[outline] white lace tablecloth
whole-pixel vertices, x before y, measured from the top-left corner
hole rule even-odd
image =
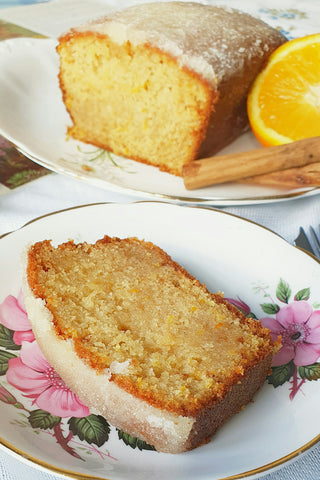
[[[0,197],[0,236],[4,233],[12,231],[20,227],[30,220],[45,214],[74,206],[99,202],[130,202],[140,200],[135,196],[110,192],[58,174],[50,174]],[[125,0],[120,0],[111,2],[100,0],[54,0],[34,5],[25,5],[12,8],[4,8],[10,5],[23,4],[31,1],[0,1],[0,18],[46,35],[54,37],[71,26],[116,7],[122,7],[135,2]],[[243,217],[274,230],[292,244],[296,237],[300,226],[307,227],[311,224],[316,226],[320,224],[320,194],[283,201],[257,205],[253,204],[237,206],[220,207],[223,210]],[[237,0],[223,0],[215,3],[230,5],[257,15],[271,24],[280,28],[290,38],[320,31],[320,0],[299,1],[295,0],[268,1],[265,7],[265,2],[245,0],[241,2]],[[320,480],[320,446],[316,445],[302,456],[276,470],[261,476],[266,480]],[[0,480],[55,480],[61,477],[40,469],[36,465],[24,462],[22,458],[0,449]],[[275,436],[277,433],[277,425],[274,425]],[[320,408],[314,415],[320,415]]]

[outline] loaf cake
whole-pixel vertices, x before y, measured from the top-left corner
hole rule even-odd
[[[60,59],[59,81],[64,103],[73,123],[67,130],[70,136],[123,156],[152,165],[176,175],[180,175],[183,163],[213,155],[245,131],[248,127],[246,99],[251,84],[273,50],[285,41],[285,37],[278,31],[248,14],[229,8],[206,5],[197,2],[173,2],[159,2],[136,5],[70,30],[61,36],[57,48]]]
[[[160,452],[177,453],[192,449],[208,441],[214,432],[229,418],[249,402],[265,380],[279,344],[272,341],[269,330],[264,328],[260,322],[246,317],[224,299],[221,293],[213,294],[161,249],[152,243],[132,238],[121,239],[106,236],[93,244],[68,242],[55,247],[47,240],[36,243],[28,249],[23,290],[26,308],[37,341],[44,355],[68,386],[88,406],[92,413],[100,414],[116,427],[151,444]]]

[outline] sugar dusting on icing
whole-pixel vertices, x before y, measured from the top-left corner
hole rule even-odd
[[[107,35],[116,43],[122,44],[128,41],[134,45],[147,43],[158,48],[176,58],[181,65],[193,70],[214,85],[216,82],[232,76],[237,69],[241,69],[245,60],[258,56],[262,56],[269,47],[266,41],[272,35],[282,35],[263,22],[245,13],[226,7],[218,7],[192,2],[162,2],[136,5],[75,29],[76,32],[88,30]]]
[[[131,361],[129,360],[127,360],[123,362],[113,361],[110,366],[110,371],[111,373],[120,374],[128,373],[128,371]]]

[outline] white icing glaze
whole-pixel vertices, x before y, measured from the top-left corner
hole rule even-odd
[[[263,22],[245,13],[226,7],[211,6],[193,2],[161,2],[137,5],[112,14],[108,16],[73,29],[74,32],[81,32],[90,31],[109,36],[115,43],[122,44],[129,40],[133,45],[148,44],[157,47],[177,59],[180,65],[184,66],[196,72],[213,85],[225,78],[233,75],[236,70],[242,68],[245,59],[263,55],[268,48],[266,41],[272,32],[276,35],[281,35]]]
[[[112,373],[119,374],[128,373],[131,361],[129,359],[123,362],[113,361],[110,365],[110,372]]]
[[[153,427],[158,428],[164,431],[166,435],[170,436],[176,434],[176,419],[169,419],[164,417],[160,417],[152,414],[149,414],[146,419],[150,426]],[[192,421],[190,421],[186,423],[192,426]],[[180,417],[178,418],[182,418],[184,417]]]
[[[46,302],[33,294],[27,279],[26,268],[28,260],[27,255],[27,248],[22,254],[22,272],[24,301],[33,330],[39,346],[47,360],[69,387],[93,413],[104,416],[110,423],[125,431],[141,438],[154,445],[158,450],[173,453],[184,451],[186,443],[194,423],[194,418],[180,416],[155,407],[125,391],[111,380],[111,373],[124,373],[129,366],[130,360],[123,362],[112,361],[109,369],[105,369],[104,373],[98,373],[81,358],[77,354],[72,340],[64,340],[56,335],[51,312],[46,307]]]

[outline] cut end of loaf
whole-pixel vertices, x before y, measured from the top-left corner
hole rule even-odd
[[[58,48],[61,65],[59,78],[65,104],[73,123],[68,132],[74,138],[111,151],[117,154],[159,167],[160,169],[180,176],[182,165],[195,157],[205,136],[205,132],[213,106],[213,100],[216,95],[199,76],[179,66],[177,61],[154,47],[146,45],[132,45],[129,41],[121,45],[117,44],[107,37],[91,33],[83,33],[76,37],[70,34],[61,39]]]
[[[182,167],[187,162],[213,155],[243,133],[248,127],[246,100],[250,86],[271,52],[285,40],[282,34],[261,21],[235,9],[201,4],[196,2],[171,1],[147,3],[130,7],[72,29],[59,38],[58,52],[60,56],[60,85],[66,107],[73,124],[69,129],[69,134],[76,139],[89,143],[180,176]]]

